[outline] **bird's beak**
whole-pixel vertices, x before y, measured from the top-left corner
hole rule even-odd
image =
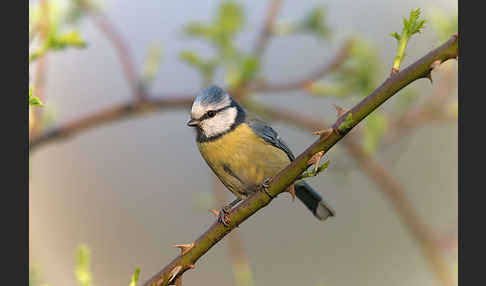
[[[191,120],[187,122],[187,126],[193,127],[198,126],[199,122],[199,121],[195,119],[191,119]]]

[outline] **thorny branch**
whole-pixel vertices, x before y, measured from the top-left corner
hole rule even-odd
[[[418,79],[428,77],[432,69],[432,64],[437,60],[444,62],[449,59],[456,58],[458,51],[458,34],[455,34],[444,44],[430,52],[410,66],[385,80],[377,89],[350,110],[340,116],[329,131],[324,134],[301,154],[289,165],[277,174],[269,184],[268,192],[274,197],[283,191],[309,167],[308,161],[315,154],[322,151],[326,152],[339,141],[355,126],[384,102],[404,87]],[[176,258],[143,285],[147,286],[159,286],[168,285],[187,270],[193,268],[197,260],[228,233],[260,209],[269,204],[272,199],[264,192],[257,192],[232,210],[229,216],[229,226],[227,227],[217,221],[188,248],[186,252]],[[434,254],[427,252],[428,256]]]

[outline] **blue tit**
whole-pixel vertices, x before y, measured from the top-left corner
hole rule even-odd
[[[289,148],[273,128],[254,116],[250,116],[233,98],[222,89],[216,86],[212,86],[202,91],[194,100],[191,111],[191,118],[187,125],[196,128],[196,142],[202,156],[219,179],[237,198],[222,209],[226,213],[236,204],[258,190],[264,180],[275,175],[289,164],[295,157]],[[333,210],[312,187],[302,180],[295,182],[295,194],[304,204],[320,221],[336,214]]]

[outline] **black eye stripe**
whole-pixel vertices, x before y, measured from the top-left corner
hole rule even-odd
[[[199,120],[201,121],[206,119],[211,118],[208,114],[209,112],[213,112],[215,114],[211,117],[213,117],[218,113],[222,111],[232,107],[232,105],[231,105],[215,110],[210,110],[206,112],[203,116],[201,116]]]

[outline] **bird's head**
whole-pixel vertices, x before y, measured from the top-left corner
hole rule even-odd
[[[243,109],[233,100],[231,96],[222,89],[214,85],[203,90],[194,100],[191,110],[191,119],[186,125],[197,128],[198,136],[198,140],[202,141],[214,139],[219,137],[235,128],[239,124],[244,121],[245,113]]]

